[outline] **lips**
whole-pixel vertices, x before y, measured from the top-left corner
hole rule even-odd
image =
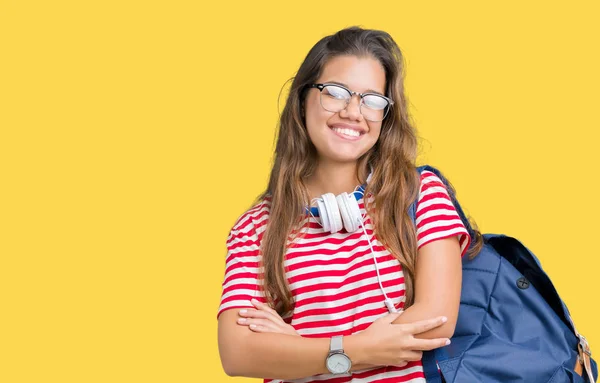
[[[337,123],[329,126],[330,130],[336,135],[341,138],[350,141],[354,141],[359,140],[366,131],[360,127],[355,126],[341,123]]]
[[[367,132],[366,131],[366,130],[360,126],[347,124],[341,123],[335,123],[329,126],[330,129],[336,128],[343,129],[348,129],[359,132],[360,134],[361,135]]]

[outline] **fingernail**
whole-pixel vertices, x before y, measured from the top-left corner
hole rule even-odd
[[[239,311],[241,314],[244,314],[248,311],[245,309],[243,309]]]
[[[452,340],[448,339],[445,344],[448,345],[452,342],[450,341]]]
[[[447,322],[448,318],[447,320],[447,317],[442,317],[441,319],[443,323]]]
[[[246,319],[244,318],[239,318],[238,321],[240,323],[245,323],[246,321]]]
[[[252,298],[251,303],[255,304],[259,303],[258,300],[254,299],[253,300]]]
[[[252,323],[249,327],[252,329],[256,329],[257,326],[253,324]]]

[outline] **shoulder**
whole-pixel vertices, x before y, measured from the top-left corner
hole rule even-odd
[[[423,170],[420,175],[419,196],[419,202],[424,202],[424,200],[441,198],[450,201],[450,196],[448,190],[446,186],[440,178],[434,173],[428,170]]]
[[[467,230],[458,213],[453,203],[447,188],[443,181],[434,173],[428,170],[423,170],[420,175],[421,179],[415,219],[417,229],[418,249],[432,241],[458,235],[461,248],[461,255],[464,255],[470,243],[470,239]]]
[[[420,175],[420,184],[421,188],[429,186],[440,186],[445,187],[442,181],[436,174],[431,171],[427,170],[423,170]]]
[[[244,237],[256,237],[264,231],[268,220],[271,202],[270,197],[265,197],[240,215],[232,226],[227,239],[228,244],[237,239]]]

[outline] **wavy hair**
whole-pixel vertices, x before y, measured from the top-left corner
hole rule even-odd
[[[414,302],[414,279],[417,250],[416,229],[407,211],[418,195],[420,181],[415,164],[417,153],[417,137],[408,113],[404,85],[404,58],[398,46],[390,35],[384,31],[365,29],[353,26],[323,38],[312,47],[295,75],[283,110],[279,120],[273,164],[267,189],[256,199],[255,204],[268,198],[270,202],[269,218],[261,243],[261,270],[262,288],[266,299],[279,314],[283,315],[293,310],[294,303],[287,279],[284,264],[287,242],[291,233],[298,232],[306,218],[305,206],[309,205],[310,197],[304,180],[314,172],[317,164],[317,151],[309,137],[302,113],[302,107],[307,85],[315,82],[321,76],[324,65],[333,57],[345,55],[375,58],[384,67],[386,80],[386,95],[395,101],[382,124],[379,139],[371,149],[358,159],[357,178],[362,181],[360,175],[365,175],[370,166],[373,170],[372,177],[365,190],[365,196],[372,195],[376,208],[365,199],[365,207],[374,225],[377,238],[387,250],[397,258],[403,269],[406,295],[405,309]],[[470,222],[475,234],[467,254],[472,258],[480,251],[483,239],[474,222]],[[454,194],[454,188],[449,184],[450,192]]]

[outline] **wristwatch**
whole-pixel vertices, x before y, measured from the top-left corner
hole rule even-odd
[[[330,344],[330,348],[329,353],[326,359],[326,366],[331,374],[340,375],[344,374],[349,375],[352,363],[349,357],[344,353],[343,348],[343,336],[335,336],[331,338]]]

